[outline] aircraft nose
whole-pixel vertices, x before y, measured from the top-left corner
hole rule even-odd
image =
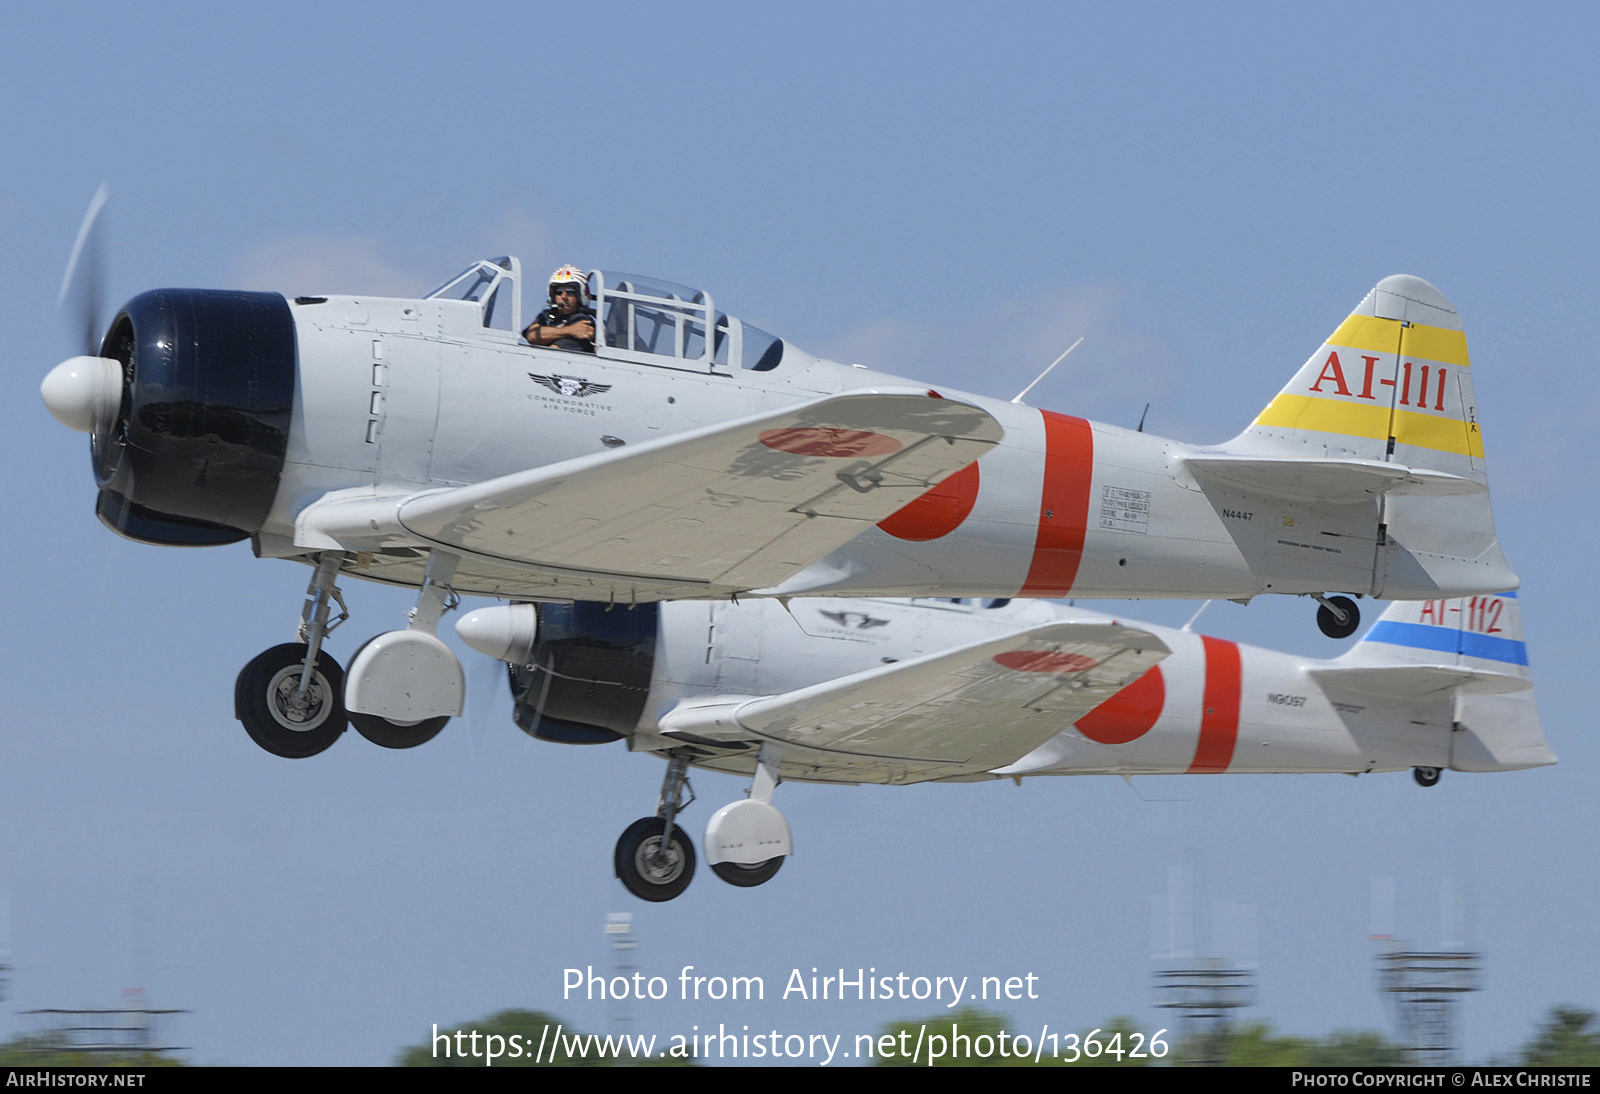
[[[495,659],[520,664],[531,662],[538,629],[537,613],[533,604],[516,604],[507,606],[478,609],[461,618],[456,625],[457,634],[470,647]]]
[[[94,433],[98,427],[110,424],[119,408],[122,384],[122,365],[117,360],[91,356],[77,356],[64,361],[51,370],[41,384],[41,396],[52,415],[64,425],[76,431]]]

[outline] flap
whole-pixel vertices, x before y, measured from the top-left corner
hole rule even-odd
[[[770,738],[804,748],[912,762],[933,767],[986,771],[1017,759],[1132,683],[1168,654],[1168,648],[1153,634],[1123,625],[1053,622],[922,658],[878,668],[776,696],[671,711],[659,720],[660,731],[714,740]]]
[[[1457,687],[1468,694],[1501,694],[1530,689],[1531,683],[1521,677],[1457,665],[1396,665],[1374,666],[1339,666],[1314,668],[1307,670],[1326,691],[1355,692],[1382,698],[1407,700],[1436,697]]]
[[[1318,458],[1221,456],[1188,456],[1185,462],[1199,476],[1251,493],[1296,500],[1343,504],[1362,502],[1378,496],[1448,496],[1487,492],[1485,486],[1463,476],[1375,460]]]
[[[509,563],[646,581],[690,582],[737,591],[774,585],[860,534],[989,450],[1003,435],[1002,427],[986,410],[916,389],[880,389],[832,396],[653,441],[451,489],[426,491],[397,499],[327,500],[301,516],[304,536],[320,535],[354,550],[368,550],[388,536],[396,543],[423,543]]]

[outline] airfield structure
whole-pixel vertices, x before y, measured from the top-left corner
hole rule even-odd
[[[158,1023],[166,1016],[189,1012],[180,1009],[145,1006],[142,990],[126,991],[124,1005],[116,1008],[44,1008],[21,1012],[41,1021],[45,1027],[39,1035],[28,1039],[29,1047],[41,1053],[82,1053],[94,1056],[106,1063],[136,1060],[158,1054],[188,1051],[185,1047],[162,1044],[157,1034]]]
[[[8,998],[13,970],[11,943],[11,904],[9,891],[0,890],[0,1002]]]
[[[1185,1064],[1191,1066],[1221,1066],[1234,1010],[1253,1004],[1255,991],[1253,970],[1238,967],[1220,958],[1206,958],[1188,966],[1161,970],[1155,973],[1155,1006],[1178,1012]]]
[[[607,913],[604,930],[611,948],[612,964],[612,977],[621,977],[630,980],[638,968],[638,940],[633,931],[633,913],[623,912]],[[631,1013],[626,999],[613,998],[610,1020],[613,1033],[626,1033],[631,1027]]]
[[[1464,951],[1417,952],[1394,940],[1388,940],[1377,957],[1378,983],[1394,1011],[1398,1035],[1409,1064],[1417,1066],[1443,1066],[1454,1062],[1458,1047],[1458,1012],[1462,995],[1480,988],[1481,954]]]

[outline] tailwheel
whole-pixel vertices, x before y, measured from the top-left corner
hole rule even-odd
[[[786,856],[778,856],[761,863],[750,865],[726,861],[712,864],[711,868],[715,874],[725,882],[738,887],[753,887],[761,885],[772,878],[780,869]]]
[[[270,648],[250,661],[240,672],[235,687],[235,714],[254,741],[269,753],[286,758],[304,758],[320,753],[332,745],[347,727],[347,716],[342,704],[343,670],[327,652],[318,650],[309,674],[305,673],[308,649],[305,643],[289,643]]]
[[[1359,609],[1353,600],[1344,596],[1323,597],[1315,596],[1320,605],[1317,614],[1317,622],[1320,629],[1326,636],[1336,639],[1347,638],[1358,629],[1360,622],[1360,614]]]
[[[696,864],[696,858],[692,843],[681,827],[674,826],[670,838],[662,845],[666,822],[663,817],[645,817],[630,825],[618,840],[614,857],[616,875],[631,893],[647,901],[664,902],[678,897],[691,883]]]
[[[1437,784],[1440,780],[1442,772],[1440,768],[1419,766],[1413,769],[1413,776],[1418,785],[1425,787],[1431,787]]]

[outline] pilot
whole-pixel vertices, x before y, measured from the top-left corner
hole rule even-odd
[[[549,281],[548,298],[551,306],[542,311],[523,332],[523,337],[531,344],[576,352],[593,353],[595,348],[595,311],[588,306],[587,276],[574,265],[564,265],[553,273]]]

